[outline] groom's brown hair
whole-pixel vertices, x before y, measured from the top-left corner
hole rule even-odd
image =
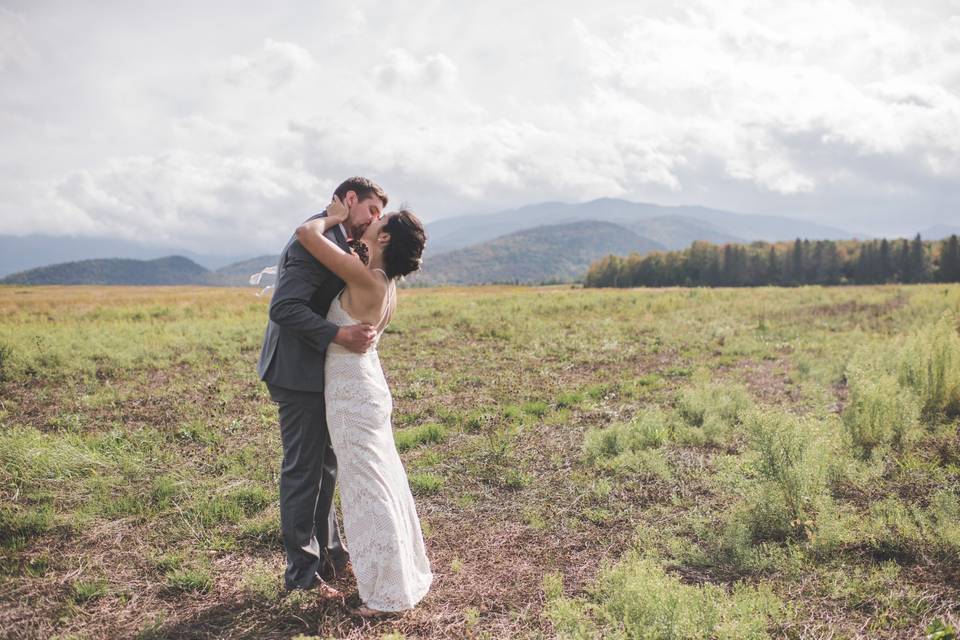
[[[359,200],[362,201],[373,195],[377,197],[381,200],[383,207],[387,207],[388,197],[385,191],[378,185],[371,180],[364,177],[356,176],[347,179],[337,187],[334,194],[342,200],[346,195],[348,191],[354,191],[357,195]]]

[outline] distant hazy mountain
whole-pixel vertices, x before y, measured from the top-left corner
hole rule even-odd
[[[180,256],[170,256],[153,260],[111,259],[97,259],[62,263],[19,272],[0,279],[1,284],[126,285],[177,285],[248,286],[250,276],[278,263],[279,255],[266,255],[227,265],[213,272],[187,258]],[[261,287],[274,284],[275,275],[264,275],[259,283]]]
[[[59,284],[74,285],[85,284],[108,285],[156,285],[207,284],[210,271],[183,256],[171,256],[147,261],[124,259],[99,259],[62,263],[20,272],[9,276],[0,281],[5,284]]]
[[[952,235],[956,235],[960,236],[960,226],[951,225],[937,224],[919,232],[923,240],[941,240],[947,238]]]
[[[718,241],[791,240],[798,237],[812,239],[846,239],[866,236],[836,228],[779,216],[748,215],[696,206],[663,206],[606,198],[579,204],[555,203],[541,203],[503,212],[442,219],[428,225],[428,251],[433,255],[492,239],[503,234],[539,226],[586,220],[599,220],[621,225],[646,234],[643,224],[655,220],[654,227],[660,229],[657,240],[666,246],[673,248],[685,247],[696,239],[730,238]],[[674,227],[668,227],[663,218],[679,218]]]
[[[428,257],[425,261],[423,271],[410,280],[416,284],[473,284],[510,282],[535,283],[554,281],[572,281],[583,277],[591,262],[607,254],[625,255],[633,252],[644,253],[666,249],[664,245],[642,237],[622,226],[600,221],[590,221],[561,225],[547,225],[515,232],[466,248]]]
[[[635,223],[623,225],[641,236],[660,243],[671,250],[685,249],[695,241],[702,240],[718,244],[747,242],[744,238],[719,231],[711,224],[704,221],[677,215],[671,215],[645,219]]]
[[[208,279],[211,284],[218,284],[224,286],[249,286],[249,279],[251,275],[261,272],[264,268],[278,265],[279,255],[264,255],[231,264],[211,272]],[[274,284],[275,276],[271,275],[263,275],[259,286],[263,287]]]
[[[215,269],[243,258],[245,256],[230,255],[224,256],[198,254],[175,247],[146,245],[126,240],[103,237],[79,237],[39,235],[22,236],[0,235],[0,277],[16,272],[43,266],[61,263],[102,258],[126,258],[138,260],[148,260],[173,255],[182,255],[208,269]]]

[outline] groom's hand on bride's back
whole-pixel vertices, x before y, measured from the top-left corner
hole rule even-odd
[[[349,350],[357,353],[361,353],[367,350],[372,344],[376,335],[375,329],[372,325],[363,323],[354,325],[344,326],[339,328],[333,342]]]

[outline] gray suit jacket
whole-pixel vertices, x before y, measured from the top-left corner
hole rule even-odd
[[[258,366],[258,373],[261,379],[271,385],[299,391],[323,392],[325,351],[337,333],[338,326],[325,319],[331,303],[344,286],[344,282],[320,263],[293,236],[280,255],[276,284],[269,309],[269,321],[266,329]],[[347,251],[348,245],[338,225],[327,231],[325,235]],[[313,219],[325,216],[325,212],[309,218]]]

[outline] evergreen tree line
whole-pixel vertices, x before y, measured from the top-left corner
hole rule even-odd
[[[942,241],[924,242],[918,234],[912,239],[856,241],[808,240],[797,239],[793,242],[714,245],[704,241],[696,241],[686,250],[620,257],[611,255],[592,263],[585,278],[586,287],[737,286],[777,286],[945,282],[960,282],[960,243],[956,234]]]

